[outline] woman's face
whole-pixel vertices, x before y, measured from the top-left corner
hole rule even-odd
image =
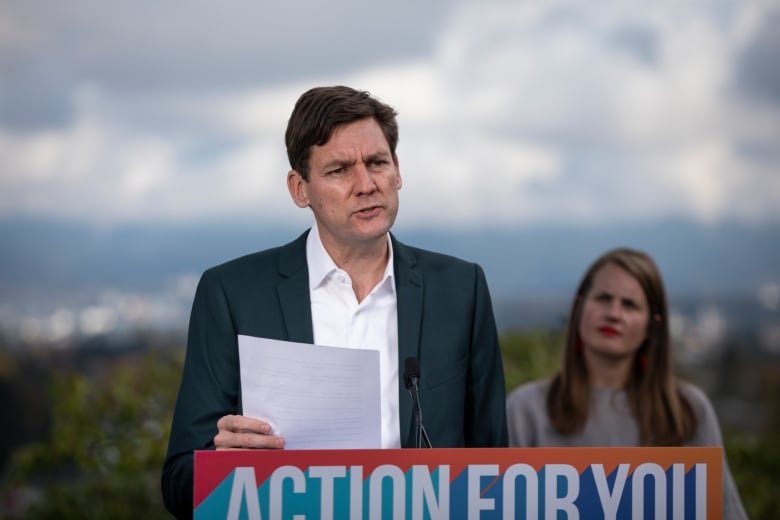
[[[585,295],[579,329],[579,334],[585,350],[600,357],[618,358],[633,357],[647,336],[649,312],[647,299],[638,281],[624,269],[610,262],[600,268],[595,274],[591,288]]]

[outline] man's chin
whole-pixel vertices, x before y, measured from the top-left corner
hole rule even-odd
[[[369,219],[357,219],[355,222],[355,227],[357,234],[363,235],[366,239],[375,238],[385,235],[389,231],[395,219],[389,219],[385,216]]]

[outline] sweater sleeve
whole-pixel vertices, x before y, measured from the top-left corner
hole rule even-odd
[[[507,421],[510,447],[539,447],[547,445],[543,438],[543,425],[548,423],[546,407],[546,397],[550,379],[543,379],[524,384],[511,391],[507,398]]]

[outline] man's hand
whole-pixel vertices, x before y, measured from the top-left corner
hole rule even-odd
[[[214,439],[214,444],[217,450],[242,449],[246,448],[265,449],[279,449],[284,447],[284,438],[270,434],[271,430],[270,424],[261,420],[239,415],[227,415],[220,418],[217,424],[218,432]]]

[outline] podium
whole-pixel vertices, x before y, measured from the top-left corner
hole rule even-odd
[[[195,520],[216,518],[260,520],[347,519],[573,519],[622,518],[671,519],[720,519],[722,514],[722,447],[687,447],[683,448],[499,448],[351,450],[277,450],[196,451],[194,457],[194,516]]]

